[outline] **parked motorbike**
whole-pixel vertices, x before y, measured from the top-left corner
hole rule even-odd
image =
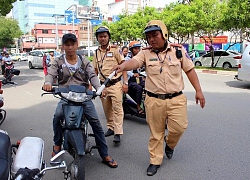
[[[86,167],[85,156],[87,154],[91,154],[92,149],[97,148],[97,146],[92,146],[89,140],[89,136],[94,136],[88,133],[88,122],[84,115],[84,109],[83,102],[89,101],[97,96],[101,95],[101,93],[105,87],[116,73],[114,71],[105,81],[101,88],[97,92],[89,90],[89,89],[83,86],[75,85],[71,85],[66,88],[53,88],[52,92],[43,93],[42,95],[48,94],[52,94],[56,97],[66,102],[62,106],[64,117],[61,124],[63,129],[63,138],[64,140],[63,145],[63,149],[69,153],[73,157],[73,161],[70,165],[65,167],[64,174],[64,178],[68,180],[74,179],[79,180],[85,180],[85,165]]]
[[[41,180],[45,174],[45,171],[55,169],[64,168],[72,163],[73,159],[67,152],[63,151],[59,153],[51,159],[51,167],[46,167],[45,161],[43,161],[44,142],[41,138],[35,137],[24,137],[19,143],[19,141],[15,144],[11,144],[10,138],[7,132],[0,129],[0,180]],[[0,80],[0,127],[6,118],[6,111],[1,107],[4,105],[3,100],[2,82]]]
[[[10,61],[6,61],[4,62],[5,68],[4,79],[2,81],[3,84],[8,84],[6,83],[12,84],[16,84],[16,83],[11,81],[13,76],[16,75],[17,77],[20,73],[20,70],[14,69],[14,63]]]

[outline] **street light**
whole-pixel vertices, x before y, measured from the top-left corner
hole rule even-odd
[[[63,18],[64,16],[65,15],[57,14],[53,14],[52,18],[53,17],[55,17],[56,27],[56,50],[60,49],[59,48],[59,43],[58,30],[58,20],[59,18]]]

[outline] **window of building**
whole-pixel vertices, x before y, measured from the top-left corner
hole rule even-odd
[[[84,31],[87,31],[88,29],[88,27],[84,27]]]
[[[82,31],[83,30],[83,26],[80,26],[80,30]]]
[[[56,30],[52,30],[52,34],[56,34]]]
[[[63,30],[62,33],[65,34],[69,33],[68,30]]]
[[[47,29],[43,29],[42,32],[44,34],[48,34],[48,30]]]

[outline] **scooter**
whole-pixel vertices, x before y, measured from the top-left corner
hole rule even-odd
[[[96,146],[92,146],[89,140],[89,136],[94,136],[88,133],[88,122],[84,115],[84,109],[83,102],[89,101],[97,96],[100,96],[102,91],[112,78],[115,74],[115,70],[105,81],[102,85],[97,92],[90,90],[83,86],[75,85],[71,85],[66,88],[53,88],[51,92],[43,93],[42,96],[46,94],[51,94],[65,102],[62,107],[64,116],[64,118],[61,123],[63,130],[63,149],[69,153],[73,159],[73,161],[70,165],[65,167],[64,174],[64,178],[68,180],[74,179],[81,180],[85,180],[85,166],[87,165],[85,161],[85,154],[91,154],[92,149],[99,148]]]
[[[127,93],[128,94],[124,94],[123,99],[123,107],[124,115],[129,114],[133,116],[136,116],[140,118],[144,118],[145,120],[146,116],[146,113],[141,114],[141,113],[138,112],[137,108],[137,104],[133,98]],[[141,104],[141,108],[145,113],[145,107],[144,103],[146,95],[145,93],[145,89],[143,87],[143,91]],[[139,76],[138,80],[144,80],[145,82],[146,74],[145,72],[144,69],[142,69],[139,74]],[[138,83],[139,85],[139,82]]]
[[[4,63],[5,67],[4,79],[2,81],[3,84],[8,84],[6,83],[12,84],[16,84],[16,83],[11,81],[13,76],[16,75],[17,77],[20,73],[20,70],[14,69],[14,65],[13,62],[9,61],[5,61]]]

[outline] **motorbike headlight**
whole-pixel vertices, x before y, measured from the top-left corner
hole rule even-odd
[[[91,96],[86,94],[87,93],[78,93],[70,91],[69,93],[61,93],[62,96],[68,100],[76,102],[82,102],[87,101],[91,99]]]

